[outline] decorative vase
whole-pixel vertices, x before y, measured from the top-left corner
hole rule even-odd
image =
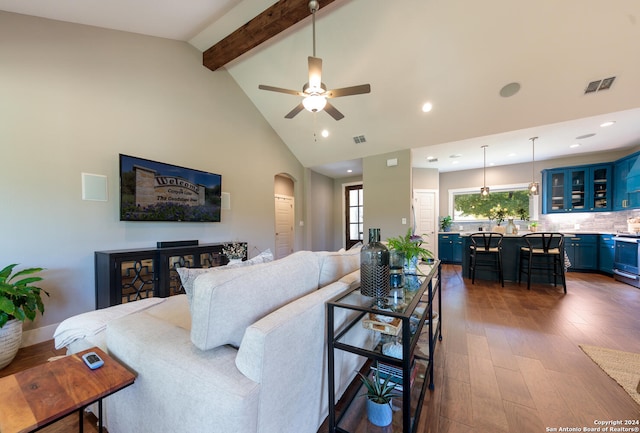
[[[0,330],[0,370],[10,364],[16,355],[20,346],[22,338],[23,323],[15,318],[7,322]]]
[[[367,398],[367,415],[370,422],[375,425],[381,427],[388,426],[392,421],[393,413],[391,404],[391,400],[389,403],[377,403]]]
[[[415,256],[414,257],[405,259],[404,264],[404,273],[407,275],[416,275],[417,273],[417,266],[418,258],[419,257]]]
[[[369,230],[369,243],[362,248],[360,257],[361,265],[360,271],[361,277],[361,292],[363,295],[376,298],[378,306],[382,307],[386,305],[386,298],[390,292],[389,250],[380,241],[380,228],[373,228]]]
[[[513,218],[509,218],[508,221],[506,228],[506,234],[517,234],[517,228],[514,223]]]
[[[400,251],[391,250],[389,254],[390,281],[390,285],[391,289],[402,288],[403,286],[403,278],[405,259],[405,253]]]

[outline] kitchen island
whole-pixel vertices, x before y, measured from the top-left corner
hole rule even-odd
[[[600,233],[564,233],[564,249],[572,266],[568,270],[597,272],[599,261],[598,249]],[[526,241],[522,238],[523,234],[505,234],[502,243],[502,256],[504,281],[518,282],[520,247],[526,246]],[[471,244],[470,236],[471,232],[460,234],[462,246],[462,269],[464,278],[469,277],[470,252],[469,248]],[[476,272],[476,279],[491,280],[498,281],[497,272],[483,268],[479,268]],[[539,283],[552,283],[544,273],[532,274],[532,282]]]

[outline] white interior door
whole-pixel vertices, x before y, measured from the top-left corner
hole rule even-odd
[[[293,252],[294,238],[294,198],[289,196],[279,195],[275,194],[275,259],[279,259],[285,257]]]
[[[414,190],[414,201],[413,205],[414,209],[415,226],[416,226],[415,234],[423,237],[424,241],[423,246],[430,251],[437,257],[438,253],[437,249],[438,217],[437,192],[434,190]]]

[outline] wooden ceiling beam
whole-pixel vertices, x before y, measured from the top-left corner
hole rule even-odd
[[[259,45],[307,17],[311,15],[307,0],[280,0],[220,41],[208,49],[203,54],[203,65],[214,71],[236,58]],[[322,8],[336,0],[320,0]]]

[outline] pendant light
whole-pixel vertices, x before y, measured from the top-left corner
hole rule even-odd
[[[488,198],[489,196],[489,187],[486,186],[486,149],[489,145],[484,145],[482,146],[484,154],[483,171],[483,187],[482,187],[480,192],[481,198]]]
[[[533,137],[529,139],[532,141],[532,178],[531,182],[528,187],[529,194],[532,195],[539,195],[539,183],[535,181],[535,140],[539,137]]]

